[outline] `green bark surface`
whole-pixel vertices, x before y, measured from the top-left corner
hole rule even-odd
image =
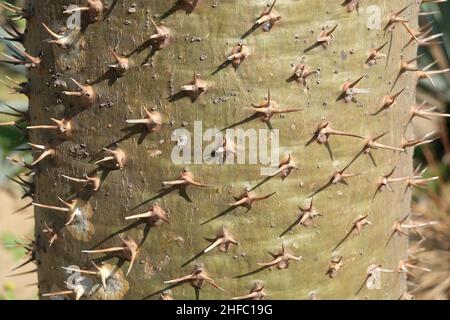
[[[305,145],[322,118],[331,121],[333,128],[365,136],[390,132],[379,142],[398,147],[414,100],[416,80],[412,73],[403,74],[392,93],[406,87],[395,107],[377,116],[369,116],[380,107],[383,96],[388,94],[398,73],[400,60],[415,57],[417,49],[414,45],[400,51],[410,37],[401,24],[385,36],[383,30],[367,30],[367,1],[361,1],[359,13],[349,12],[336,1],[313,1],[279,0],[275,7],[282,17],[269,33],[257,30],[243,40],[253,53],[236,71],[230,66],[215,74],[210,75],[225,59],[245,31],[249,29],[267,4],[265,0],[227,1],[202,1],[191,15],[179,10],[161,21],[163,25],[171,29],[174,37],[170,47],[157,52],[146,65],[141,65],[150,52],[148,48],[129,57],[134,67],[110,86],[106,80],[93,84],[94,89],[100,96],[99,101],[85,111],[81,108],[77,99],[54,94],[62,90],[54,86],[56,72],[72,89],[71,77],[82,83],[91,82],[105,73],[113,60],[108,48],[127,55],[145,42],[155,30],[149,19],[158,17],[172,6],[171,1],[120,0],[113,6],[104,21],[88,25],[74,44],[66,49],[42,42],[48,37],[40,23],[45,22],[53,31],[63,26],[67,18],[62,12],[63,6],[72,3],[66,0],[29,1],[36,11],[29,22],[25,46],[32,56],[44,51],[42,66],[29,72],[32,91],[30,105],[32,124],[49,123],[49,117],[60,118],[73,114],[78,129],[72,140],[57,144],[57,157],[40,162],[41,173],[35,178],[38,203],[58,205],[58,196],[74,197],[74,185],[58,175],[63,174],[79,177],[97,168],[92,162],[104,147],[125,136],[126,119],[140,118],[144,107],[156,107],[163,116],[163,131],[150,134],[139,144],[139,134],[120,142],[119,146],[127,153],[128,161],[123,170],[109,171],[99,191],[87,197],[85,191],[75,197],[86,200],[93,209],[92,234],[74,237],[76,226],[62,227],[68,218],[62,213],[36,208],[36,235],[42,238],[43,221],[61,226],[60,237],[51,248],[38,251],[40,294],[63,289],[68,274],[59,267],[73,265],[90,268],[90,259],[102,256],[81,253],[130,223],[124,217],[146,211],[161,188],[161,181],[176,180],[184,167],[188,167],[197,180],[217,186],[213,188],[188,188],[191,204],[174,192],[155,200],[170,213],[172,224],[163,224],[151,229],[132,270],[125,280],[130,284],[125,299],[141,299],[165,287],[162,282],[189,274],[197,261],[205,264],[208,273],[226,293],[205,284],[200,292],[200,299],[224,299],[247,294],[255,280],[262,280],[271,299],[307,299],[313,292],[318,299],[396,299],[407,289],[403,275],[382,274],[381,290],[371,290],[364,288],[357,294],[365,279],[367,267],[374,263],[393,270],[406,257],[407,239],[395,236],[387,246],[386,239],[395,220],[405,216],[410,210],[410,191],[404,195],[404,184],[393,184],[394,191],[382,192],[372,201],[378,177],[397,167],[394,177],[409,176],[412,171],[412,152],[402,153],[386,150],[373,150],[377,167],[363,154],[347,171],[367,174],[349,179],[349,185],[333,185],[314,197],[314,205],[323,216],[315,219],[312,227],[297,226],[281,238],[280,234],[297,219],[298,206],[309,206],[307,196],[326,183],[336,168],[343,168],[362,148],[364,140],[348,137],[332,136],[329,141],[335,158],[332,162],[325,147],[317,144]],[[272,117],[271,125],[280,132],[281,155],[290,153],[300,169],[284,180],[275,177],[254,191],[259,195],[277,192],[272,198],[255,203],[249,213],[242,207],[206,224],[200,224],[227,209],[234,196],[264,179],[260,174],[261,165],[174,165],[169,157],[175,142],[170,138],[175,128],[193,129],[194,121],[202,121],[204,128],[222,128],[252,115],[247,108],[265,98],[269,87],[274,100],[283,108],[303,108],[301,112]],[[224,253],[215,249],[186,266],[181,266],[207,246],[203,237],[213,237],[224,224],[241,244]],[[268,251],[277,252],[283,243],[295,255],[304,257],[301,262],[292,261],[287,270],[267,269],[245,277],[233,278],[259,268],[257,263],[271,261]],[[194,71],[209,83],[209,90],[193,103],[187,97],[171,103],[167,97],[191,80]],[[300,84],[285,82],[302,56],[306,56],[306,65],[321,72],[309,78],[310,92],[304,93]],[[358,86],[372,89],[371,93],[357,96],[359,104],[336,101],[346,80],[353,81],[367,73]],[[359,236],[351,235],[336,252],[331,251],[350,229],[353,219],[366,213],[372,223]],[[390,40],[392,36],[387,68],[385,58],[370,68],[365,67],[368,50]],[[335,39],[327,49],[319,47],[304,54],[304,49],[313,44],[324,26],[336,26]],[[380,5],[384,27],[390,14],[410,2],[373,0],[370,5]],[[333,280],[325,275],[329,260],[343,255],[344,267]],[[195,299],[194,289],[187,283],[172,289],[174,299]],[[31,132],[31,142],[40,144],[55,138],[50,131]],[[138,242],[143,238],[143,225],[123,233]],[[409,18],[411,26],[415,28],[418,8],[415,4],[402,15]],[[253,120],[238,128],[268,128],[264,122]],[[97,248],[121,245],[116,235]],[[128,13],[132,4],[136,5],[136,13]],[[124,274],[129,266],[126,261],[122,267]],[[102,105],[111,102],[112,108]],[[107,263],[116,264],[116,258]],[[161,155],[153,156],[160,149]]]

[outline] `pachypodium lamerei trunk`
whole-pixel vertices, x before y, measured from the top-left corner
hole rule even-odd
[[[292,0],[170,1],[105,1],[33,0],[23,9],[7,7],[28,20],[23,42],[26,52],[14,46],[15,55],[9,61],[27,66],[30,75],[25,90],[30,99],[28,123],[30,144],[35,152],[34,167],[36,238],[29,252],[37,264],[41,296],[95,299],[309,299],[398,299],[406,292],[407,238],[401,236],[414,226],[403,220],[410,210],[410,188],[428,181],[412,170],[412,151],[405,149],[427,141],[405,144],[413,135],[409,120],[415,101],[415,88],[420,70],[414,66],[420,35],[415,33],[420,4],[412,1],[296,1]],[[194,135],[194,129],[228,134],[215,137],[216,146],[207,151],[208,139]],[[279,159],[271,163],[261,156],[269,143]],[[247,163],[236,163],[242,152],[247,152]],[[243,132],[244,142],[228,135]],[[227,162],[210,164],[210,158]],[[258,155],[256,163],[249,163],[253,155]]]

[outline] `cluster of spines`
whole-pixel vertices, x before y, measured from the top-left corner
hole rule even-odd
[[[403,152],[408,147],[413,147],[434,141],[431,133],[419,139],[403,139],[400,147],[387,146],[378,142],[388,132],[374,136],[364,136],[333,129],[328,121],[322,120],[308,144],[314,141],[326,145],[332,155],[328,140],[331,135],[347,136],[365,140],[363,148],[344,169],[335,172],[326,185],[309,196],[310,199],[319,192],[336,183],[347,184],[347,179],[364,173],[345,173],[351,165],[361,154],[368,154],[374,162],[371,150],[384,149]],[[429,44],[441,35],[429,36],[430,30],[425,28],[414,30],[409,27],[408,22],[402,15],[410,6],[410,4],[390,16],[384,30],[391,31],[398,24],[402,24],[412,37],[406,46],[414,42],[421,46]],[[411,187],[419,187],[438,178],[423,178],[423,171],[408,177],[392,178],[395,168],[391,172],[379,178],[373,199],[384,187],[390,189],[390,183],[407,181],[406,190]],[[3,54],[6,59],[1,62],[25,66],[31,70],[39,67],[44,56],[42,52],[34,57],[11,42],[10,49],[13,55]],[[269,124],[272,115],[300,111],[300,109],[282,109],[272,100],[270,90],[266,99],[248,109],[254,111],[254,116]],[[204,266],[198,264],[190,275],[165,282],[171,285],[188,282],[197,290],[206,282],[222,290],[206,273]],[[94,163],[110,170],[123,169],[127,162],[127,156],[121,148],[114,149],[104,148],[105,156]],[[139,245],[133,240],[126,237],[121,237],[124,246],[85,251],[89,253],[112,252],[120,252],[122,257],[130,261],[129,273],[138,253]],[[72,79],[78,90],[62,92],[67,96],[76,96],[83,107],[88,108],[96,102],[99,97],[91,85],[83,85]],[[55,130],[62,139],[69,139],[74,132],[72,119],[50,119],[54,124],[48,125],[26,126],[27,130],[40,129]],[[33,148],[41,150],[41,154],[30,164],[14,160],[14,162],[30,170],[30,175],[36,174],[36,168],[43,159],[54,157],[57,152],[55,145],[28,143]],[[275,10],[275,0],[259,16],[253,28],[260,28],[267,33],[275,24],[281,20],[281,15]],[[102,0],[87,0],[85,5],[64,12],[82,11],[87,13],[91,23],[100,22],[106,9]],[[181,87],[180,91],[195,102],[199,96],[207,91],[209,85],[194,72],[192,81]],[[177,180],[163,182],[163,186],[185,193],[187,186],[207,187],[211,186],[196,181],[191,173],[185,170]],[[421,70],[414,66],[417,57],[401,63],[398,77],[409,71],[416,72],[417,79],[428,79],[433,83],[432,76],[449,70],[428,71],[433,65],[428,66]],[[158,132],[162,124],[161,114],[154,109],[150,111],[145,109],[146,117],[142,119],[129,119],[127,123],[145,125],[149,132]],[[148,40],[158,51],[170,45],[171,30],[152,21],[156,31]],[[145,219],[150,226],[157,225],[161,220],[170,223],[167,213],[157,204],[153,204],[149,212],[129,217],[127,219]],[[273,261],[258,264],[265,267],[287,268],[290,260],[300,261],[301,258],[288,253],[282,243],[282,250],[276,254],[272,254]],[[355,95],[369,93],[371,89],[361,89],[356,87],[365,75],[352,82],[348,81],[342,85],[342,93],[338,100],[342,99],[346,102],[355,101]],[[251,189],[247,189],[243,194],[235,198],[230,207],[244,206],[250,211],[253,202],[266,199],[275,194],[256,196]],[[236,68],[250,56],[250,49],[240,41],[225,60]],[[230,244],[238,244],[224,226],[209,247],[204,250],[204,254],[216,247],[225,252]],[[43,27],[51,37],[47,42],[67,48],[71,45],[75,37],[71,34],[60,34],[54,32],[44,23]],[[76,218],[76,199],[69,202],[59,198],[66,207],[57,207],[32,202],[36,206],[70,213],[67,226]],[[124,76],[131,66],[128,59],[111,50],[115,63],[108,65],[120,76]],[[412,107],[408,125],[414,117],[449,117],[449,115],[436,112],[425,105]],[[316,216],[320,215],[314,207],[311,199],[310,208],[300,208],[299,218],[295,224],[308,226]],[[328,48],[335,39],[334,34],[339,25],[322,30],[315,44]],[[306,78],[320,71],[311,69],[303,63],[296,66],[293,79],[305,85]],[[101,185],[99,178],[86,176],[82,178],[64,177],[69,180],[81,183],[92,191],[98,191]],[[12,13],[12,19],[32,18],[32,9],[23,9],[5,3],[1,6]],[[297,167],[290,155],[283,161],[274,175],[280,174],[284,180]],[[396,100],[404,89],[396,93],[382,98],[380,109],[371,115],[376,115],[396,105]],[[431,223],[413,224],[405,224],[406,219],[395,224],[394,230],[389,239],[395,234],[405,235],[404,229],[417,229]],[[355,231],[359,234],[364,227],[371,224],[367,215],[357,218],[343,240]],[[366,64],[372,65],[385,56],[382,51],[388,42],[377,48],[370,49]],[[12,42],[23,42],[24,34],[20,32],[9,22],[10,29],[6,30]],[[333,278],[342,266],[342,257],[331,261],[327,274]],[[195,10],[198,1],[177,1],[177,7],[189,13]],[[19,120],[1,124],[16,126],[28,122],[27,113],[19,112],[11,106]],[[34,184],[19,178],[18,183],[25,189],[25,196],[34,197]],[[263,284],[259,283],[251,291],[247,298],[264,298]],[[13,92],[29,95],[29,84],[14,82]],[[376,272],[391,272],[375,265],[368,268],[366,281]],[[411,268],[411,261],[401,261],[396,272],[409,273],[407,267]],[[50,246],[57,238],[58,232],[47,226],[43,232],[50,234]],[[359,1],[347,1],[343,4],[350,12],[359,8]],[[224,139],[223,154],[236,149],[232,143]],[[72,292],[78,299],[86,293]],[[31,249],[33,260],[37,248]]]

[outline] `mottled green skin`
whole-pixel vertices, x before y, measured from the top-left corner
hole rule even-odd
[[[222,166],[218,165],[194,165],[188,166],[198,180],[212,184],[218,188],[189,188],[188,193],[194,202],[188,203],[175,192],[157,201],[171,213],[172,225],[164,224],[152,229],[129,276],[130,289],[125,299],[140,299],[166,286],[162,282],[190,273],[194,263],[182,268],[182,264],[204,248],[207,243],[202,236],[213,237],[223,223],[241,244],[225,253],[214,250],[197,260],[206,264],[208,273],[227,293],[221,292],[207,285],[201,290],[200,299],[224,299],[248,293],[255,279],[263,280],[271,299],[307,299],[313,291],[319,299],[397,299],[406,288],[402,275],[382,274],[382,290],[364,290],[355,295],[364,280],[367,266],[374,263],[392,269],[406,256],[407,240],[396,236],[386,248],[385,240],[394,221],[409,212],[410,194],[403,196],[404,185],[394,185],[394,192],[384,192],[372,201],[376,179],[397,166],[396,176],[406,176],[412,172],[412,152],[402,154],[386,150],[373,151],[379,167],[374,167],[367,156],[360,157],[348,171],[356,173],[366,171],[366,175],[349,180],[350,186],[333,186],[315,197],[314,204],[323,217],[315,218],[314,227],[296,227],[282,238],[278,235],[295,220],[298,205],[308,206],[307,196],[328,180],[337,163],[343,168],[362,147],[362,140],[343,137],[332,137],[330,141],[336,163],[331,162],[325,147],[315,144],[304,146],[322,117],[331,121],[335,129],[366,135],[391,131],[381,142],[390,145],[399,145],[410,105],[414,102],[415,80],[412,74],[403,75],[395,90],[406,86],[408,92],[401,96],[396,107],[376,117],[368,115],[380,106],[380,100],[390,89],[389,82],[396,77],[401,54],[400,50],[409,37],[403,27],[396,26],[388,69],[383,60],[369,70],[363,65],[369,49],[383,44],[391,36],[380,30],[367,30],[366,1],[361,1],[360,16],[355,12],[349,13],[336,1],[279,0],[276,7],[283,19],[269,32],[255,31],[245,40],[253,54],[236,71],[230,66],[212,77],[211,75],[266,5],[264,0],[219,1],[216,9],[206,0],[189,16],[180,10],[164,20],[164,25],[171,29],[175,37],[170,47],[156,53],[149,66],[135,67],[110,87],[105,81],[93,86],[103,102],[113,101],[113,108],[100,108],[97,104],[75,116],[79,129],[73,142],[67,141],[58,146],[58,158],[40,163],[42,172],[37,179],[37,203],[58,204],[57,196],[70,191],[70,184],[57,175],[79,176],[96,168],[89,159],[79,160],[70,155],[70,146],[84,142],[90,155],[124,135],[125,119],[139,117],[143,106],[156,106],[165,118],[162,132],[148,135],[142,144],[137,143],[137,136],[120,143],[130,159],[122,171],[110,172],[101,189],[88,200],[95,210],[92,222],[96,228],[94,239],[88,242],[77,241],[63,228],[63,235],[47,253],[39,252],[39,274],[41,294],[62,286],[66,276],[59,266],[88,264],[92,256],[80,253],[127,224],[123,217],[145,211],[149,204],[133,211],[131,209],[157,194],[162,181],[176,179],[184,166],[174,166],[170,160],[172,130],[187,122],[185,128],[192,129],[194,120],[202,120],[204,127],[224,127],[251,115],[245,108],[262,100],[270,87],[273,99],[285,108],[300,107],[303,111],[272,119],[273,128],[280,130],[281,146],[288,148],[300,169],[283,181],[277,176],[256,190],[260,195],[278,191],[274,197],[256,204],[247,214],[242,207],[202,227],[200,223],[220,213],[244,188],[260,182],[259,165]],[[33,55],[40,49],[46,53],[42,67],[31,72],[32,93],[31,110],[33,124],[41,123],[50,117],[61,118],[74,99],[63,98],[63,104],[56,104],[53,86],[46,86],[46,81],[52,81],[47,69],[52,68],[61,73],[71,89],[70,76],[81,82],[98,78],[112,60],[107,47],[115,47],[119,53],[129,53],[153,34],[153,27],[145,28],[145,20],[170,8],[171,1],[119,0],[106,21],[89,25],[82,35],[85,46],[63,49],[41,42],[48,37],[40,25],[43,21],[55,30],[67,19],[61,12],[68,0],[36,0],[36,16],[29,22],[26,47]],[[306,47],[313,44],[322,26],[339,24],[334,41],[328,49],[317,48],[305,54],[307,66],[321,69],[320,84],[312,77],[310,92],[306,95],[298,84],[285,82]],[[270,261],[269,251],[278,251],[282,242],[296,255],[304,256],[302,262],[292,262],[288,270],[266,270],[238,280],[232,277],[257,269],[257,262]],[[171,78],[176,90],[191,79],[194,70],[211,85],[209,91],[194,103],[186,98],[173,103],[168,102]],[[345,80],[355,80],[365,73],[370,77],[362,81],[360,87],[373,89],[372,93],[357,97],[363,106],[335,101]],[[360,237],[351,237],[333,254],[332,249],[350,228],[353,219],[367,213],[373,225],[365,229]],[[65,223],[63,215],[42,209],[36,209],[36,232],[41,235],[42,221]],[[338,255],[344,255],[344,268],[333,280],[325,275],[329,260]],[[410,1],[377,1],[382,7],[383,27],[391,11],[398,10]],[[172,290],[174,299],[194,299],[194,290],[187,283]],[[39,144],[51,135],[45,131],[32,133],[32,141]],[[129,58],[138,66],[148,54],[148,49]],[[240,127],[244,128],[267,128],[263,122],[255,120]],[[137,241],[142,237],[142,227],[125,233]],[[405,12],[414,28],[418,8]],[[415,56],[416,48],[412,45],[403,53],[406,58]],[[149,151],[156,148],[163,154],[155,158],[149,157]],[[102,247],[120,244],[117,237],[105,243]],[[227,102],[213,104],[214,99],[227,95]],[[136,14],[126,13],[132,3],[136,3]],[[145,264],[161,267],[151,273]],[[191,42],[191,37],[202,37],[200,42]],[[178,237],[184,239],[182,244],[172,240]],[[348,54],[342,59],[342,50]]]

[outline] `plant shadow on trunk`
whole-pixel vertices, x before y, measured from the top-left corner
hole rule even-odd
[[[160,189],[158,194],[148,199],[134,207],[130,210],[135,210],[151,202],[161,198],[173,192],[178,190],[179,195],[183,198],[188,202],[192,203],[193,201],[192,200],[184,189],[177,186],[171,186],[171,187]]]
[[[91,85],[94,85],[100,83],[104,81],[108,81],[108,86],[113,86],[118,80],[121,76],[115,70],[111,68],[110,68],[105,72],[98,78],[91,82]]]
[[[121,269],[126,260],[125,258],[121,257],[116,253],[117,254],[111,253],[110,253],[98,258],[92,259],[93,262],[97,264],[101,264],[106,261],[113,259],[117,259],[117,263],[113,264],[115,265],[115,269]]]
[[[260,187],[269,181],[276,176],[269,176],[263,179],[253,187],[248,191],[253,191]]]
[[[155,54],[159,50],[154,46],[154,42],[150,39],[145,41],[124,57],[129,58],[135,54],[139,54],[145,50],[150,49],[149,53],[143,60],[139,65],[140,66],[146,65]],[[114,68],[110,68],[99,77],[91,82],[90,84],[93,85],[100,83],[104,81],[108,81],[108,86],[113,86],[118,80],[124,76],[118,72]]]
[[[337,244],[331,251],[332,252],[336,251],[352,234],[352,232],[350,232],[346,234]]]
[[[252,25],[241,37],[242,40],[246,39],[246,38],[259,28],[259,25],[255,23],[255,24]]]
[[[119,0],[113,0],[106,13],[104,17],[105,19],[109,18],[110,15],[113,11]]]
[[[228,214],[238,208],[238,206],[231,206],[229,207],[217,215],[211,218],[206,221],[201,223],[200,225],[204,225],[217,219],[227,214]],[[251,210],[249,209],[248,209],[247,212]]]
[[[93,195],[94,195],[96,191],[88,189],[82,185],[75,182],[71,184],[71,189],[62,197],[69,200],[80,199],[84,201],[88,202]],[[97,168],[87,173],[87,176],[96,176],[100,171],[101,173],[99,179],[100,179],[99,190],[107,178],[111,170],[107,170],[99,168]]]
[[[211,76],[215,75],[226,68],[231,64],[232,64],[232,62],[228,60],[225,61],[216,68],[216,70],[214,70],[211,74]]]
[[[237,206],[231,206],[226,209],[215,216],[201,223],[200,225],[204,225],[217,219],[233,211],[239,207]],[[268,176],[262,180],[253,187],[249,189],[249,191],[253,191],[255,190],[269,181],[276,176]],[[247,209],[246,213],[250,211],[252,209]],[[236,197],[235,198],[235,200],[238,200]]]
[[[120,263],[120,259],[117,264],[114,265],[114,269],[110,272],[109,276],[106,280],[106,283],[110,278],[114,278],[119,271],[120,271],[122,266],[124,262]],[[103,287],[101,286],[96,286],[94,291],[92,291],[92,295],[94,295],[98,293],[98,289],[99,290]]]
[[[302,218],[303,217],[300,217],[298,218],[282,232],[279,236],[280,238],[282,237],[292,230],[295,226],[299,224]]]
[[[156,55],[157,52],[159,51],[154,44],[154,43],[155,42],[150,39],[148,39],[141,44],[128,54],[125,56],[128,58],[132,56],[132,55],[139,54],[143,51],[147,49],[151,49],[149,53],[140,64],[140,66],[142,66],[148,63],[151,58]]]
[[[185,98],[189,98],[193,104],[194,103],[198,100],[199,95],[189,95],[189,92],[181,90],[168,97],[167,100],[172,103],[180,100]]]

